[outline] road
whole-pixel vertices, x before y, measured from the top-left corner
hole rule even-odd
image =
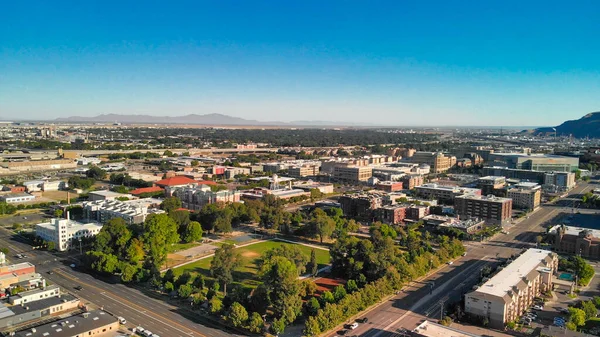
[[[235,336],[236,334],[214,326],[208,321],[203,320],[201,314],[191,312],[165,302],[163,298],[153,298],[153,294],[144,292],[137,288],[127,286],[118,282],[98,279],[90,275],[69,267],[69,265],[77,262],[67,255],[54,255],[46,251],[33,250],[29,244],[12,235],[10,231],[0,227],[0,247],[7,247],[10,251],[9,257],[21,253],[27,254],[27,258],[20,260],[13,259],[17,262],[27,261],[36,265],[36,271],[40,273],[51,282],[57,284],[67,291],[82,299],[82,303],[91,303],[116,315],[125,317],[130,328],[140,325],[158,335],[172,337],[188,336],[207,337],[216,337]],[[74,290],[76,286],[84,287],[81,291]]]
[[[487,265],[494,267],[525,248],[535,247],[535,239],[541,232],[545,231],[545,227],[553,218],[562,213],[571,213],[573,201],[580,195],[593,188],[589,183],[582,183],[570,192],[568,196],[552,204],[542,205],[527,218],[520,219],[506,234],[498,234],[492,240],[483,242],[470,242],[465,244],[467,251],[467,255],[454,261],[452,265],[446,265],[430,275],[407,286],[396,296],[384,302],[361,317],[368,317],[369,321],[348,334],[366,337],[387,337],[397,335],[404,329],[412,330],[425,319],[438,320],[444,311],[443,307],[447,304],[458,300],[477,283],[482,268]],[[337,331],[330,335],[337,335]]]

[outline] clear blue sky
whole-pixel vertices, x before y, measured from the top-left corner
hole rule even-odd
[[[76,115],[91,116],[104,113],[170,115],[218,113],[258,120],[326,120],[398,125],[553,125],[600,109],[600,1],[480,1],[249,1],[19,1],[4,1],[0,13],[0,119],[22,118],[43,119]]]

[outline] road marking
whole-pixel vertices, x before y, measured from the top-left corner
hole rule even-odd
[[[183,333],[187,335],[191,335],[195,333],[203,337],[207,337],[199,332],[195,331],[184,326],[178,323],[155,312],[154,314],[164,320],[162,321],[150,315],[146,314],[144,308],[113,294],[117,298],[113,298],[103,293],[102,295],[115,301],[146,316],[151,318],[157,321],[162,324],[166,324],[164,321],[177,325],[192,332],[186,332],[178,328],[173,326],[168,326]],[[95,289],[101,292],[104,290],[93,285],[82,281],[77,278],[73,277],[65,272],[57,271],[57,273],[64,277],[73,281],[82,283],[87,286]],[[128,303],[132,305],[128,305]]]

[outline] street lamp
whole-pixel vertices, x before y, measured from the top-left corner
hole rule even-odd
[[[80,255],[82,255],[82,239],[80,238],[78,238],[80,249]]]

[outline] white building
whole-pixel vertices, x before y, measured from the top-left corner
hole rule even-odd
[[[491,328],[503,328],[506,323],[514,321],[532,306],[534,298],[543,292],[552,288],[553,275],[558,267],[558,258],[555,253],[545,250],[532,248],[528,250],[475,290],[465,295],[465,312],[480,317],[488,319]]]
[[[23,182],[23,185],[29,193],[33,192],[42,191],[42,187],[44,183],[44,181],[42,180],[33,180],[31,181],[27,181]]]
[[[123,219],[129,224],[143,223],[148,215],[155,214],[164,213],[164,211],[159,209],[153,208],[156,205],[155,201],[158,199],[144,199],[124,201],[114,200],[101,200],[84,202],[83,205],[84,217],[88,219],[92,219],[97,221],[103,223],[113,218],[119,217]]]
[[[5,202],[8,203],[16,203],[33,201],[36,197],[32,195],[27,193],[10,193],[12,194],[8,194],[0,196],[0,200]]]
[[[58,297],[60,294],[60,290],[59,286],[55,285],[48,286],[44,286],[41,288],[34,289],[29,291],[25,291],[18,294],[10,297],[9,302],[13,305],[19,305],[36,301],[52,297]]]
[[[55,242],[55,248],[60,251],[66,251],[72,247],[76,247],[77,242],[80,238],[96,236],[102,228],[102,224],[94,222],[82,223],[68,219],[52,219],[50,223],[43,223],[37,224],[35,228],[37,236],[48,242]]]

